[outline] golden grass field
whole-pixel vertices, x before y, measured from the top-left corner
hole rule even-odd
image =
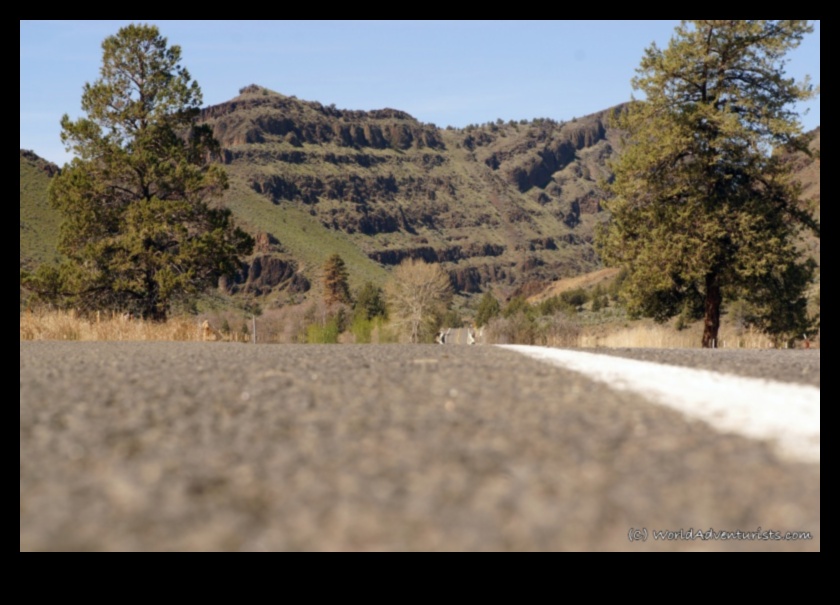
[[[165,323],[159,323],[130,319],[117,315],[101,313],[89,318],[83,317],[73,311],[38,311],[23,313],[20,317],[20,340],[124,341],[199,341],[203,339],[201,324],[193,317],[174,317]]]
[[[20,315],[20,340],[115,341],[249,341],[249,336],[235,332],[223,335],[215,323],[193,316],[174,317],[165,323],[148,322],[105,313],[85,318],[73,311],[28,311]],[[668,325],[658,325],[649,321],[619,323],[583,327],[574,334],[566,334],[554,343],[549,335],[543,343],[549,346],[592,348],[698,348],[703,327],[699,323],[680,331]],[[739,348],[756,349],[772,347],[772,342],[767,336],[751,330],[739,330],[724,324],[721,328],[718,348],[731,349]],[[262,330],[269,342],[289,340],[277,336],[274,331]],[[351,334],[348,338],[341,338],[339,342],[354,342]],[[819,339],[809,345],[819,349]]]
[[[611,348],[697,348],[701,342],[702,326],[698,323],[686,329],[679,331],[668,325],[659,325],[641,322],[637,324],[619,328],[611,327],[606,330],[586,331],[580,336],[578,346],[588,348],[606,347]],[[750,349],[773,348],[772,340],[765,335],[752,330],[736,330],[733,326],[722,325],[719,334],[718,348],[727,349]]]

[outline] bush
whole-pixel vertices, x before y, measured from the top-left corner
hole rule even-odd
[[[499,301],[488,290],[482,297],[478,306],[475,318],[475,323],[477,327],[482,327],[488,324],[488,322],[499,315],[501,311]]]
[[[567,291],[560,294],[560,297],[563,302],[578,310],[588,302],[589,298],[587,293],[581,288],[578,288],[573,290]]]
[[[353,339],[356,344],[387,343],[396,343],[398,340],[392,330],[388,329],[386,320],[380,316],[372,319],[356,316],[353,321],[349,329],[350,333],[353,335]]]
[[[508,319],[519,314],[523,314],[529,317],[533,317],[536,315],[536,311],[527,301],[523,296],[516,296],[510,300],[502,312],[502,317]]]
[[[438,322],[440,328],[444,329],[449,328],[457,329],[463,327],[464,321],[460,313],[454,309],[450,309],[443,314]]]
[[[555,347],[575,347],[580,345],[581,327],[569,318],[561,315],[556,315],[552,317],[542,318],[539,323],[536,330],[536,344]]]
[[[552,316],[536,317],[521,312],[507,318],[503,317],[496,318],[489,323],[487,330],[491,342],[502,344],[519,344],[564,347],[570,347],[579,346],[581,327],[571,319],[561,314]]]
[[[366,282],[364,286],[357,292],[354,305],[354,311],[357,316],[361,316],[368,320],[378,317],[387,318],[387,312],[382,289],[370,282]]]
[[[573,315],[577,312],[577,308],[572,305],[561,296],[555,296],[541,302],[538,309],[541,316],[552,316],[559,313],[567,315]]]
[[[490,321],[487,327],[487,332],[491,342],[499,344],[534,344],[536,332],[536,326],[534,318],[522,311],[513,314],[497,317]]]
[[[360,344],[370,344],[372,340],[372,336],[374,328],[375,321],[366,317],[360,315],[356,315],[350,328],[350,330],[354,337],[355,343]]]
[[[311,324],[307,327],[306,334],[306,340],[307,344],[337,344],[339,336],[341,332],[339,325],[339,319],[336,315],[327,320],[324,324],[316,323]]]

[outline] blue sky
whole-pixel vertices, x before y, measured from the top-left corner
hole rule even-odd
[[[205,106],[230,100],[247,84],[257,84],[281,93],[350,109],[397,108],[408,112],[424,122],[461,127],[501,118],[505,120],[544,117],[566,120],[604,109],[631,98],[630,81],[646,47],[653,42],[666,47],[678,20],[466,21],[28,21],[20,20],[20,146],[62,165],[69,157],[59,140],[61,114],[78,115],[83,84],[98,78],[102,40],[129,23],[154,23],[171,43],[182,46],[182,61],[203,90]],[[816,84],[820,82],[820,21],[815,21],[815,30],[789,58],[788,74],[798,79],[809,73]],[[820,125],[820,98],[799,109],[806,130]]]

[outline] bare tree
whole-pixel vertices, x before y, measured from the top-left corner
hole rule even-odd
[[[416,343],[420,340],[424,324],[428,324],[446,308],[451,300],[452,293],[449,275],[437,264],[428,264],[421,260],[407,259],[393,270],[391,279],[386,286],[385,292],[393,321],[412,343]],[[438,326],[429,326],[434,329]]]

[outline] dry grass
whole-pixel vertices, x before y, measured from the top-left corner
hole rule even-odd
[[[101,314],[97,317],[85,318],[72,311],[25,312],[20,317],[20,340],[127,341],[212,341],[216,340],[250,342],[250,335],[236,328],[244,322],[240,318],[232,331],[224,334],[217,329],[222,322],[221,317],[211,318],[208,330],[204,328],[202,319],[194,317],[175,317],[164,324],[124,319],[119,316]],[[579,327],[568,321],[554,319],[525,334],[508,319],[488,331],[488,342],[540,344],[546,346],[597,348],[699,348],[703,326],[698,323],[681,332],[670,326],[645,321],[619,327],[614,325]],[[306,308],[293,307],[268,313],[257,321],[259,342],[288,343],[304,341],[301,336],[311,318],[307,316]],[[769,337],[754,331],[738,329],[724,324],[721,328],[719,348],[730,349],[739,348],[756,349],[773,347]],[[388,325],[376,326],[371,336],[371,342],[378,343],[395,341]],[[348,332],[340,338],[340,342],[356,342]],[[821,348],[818,337],[809,344],[813,348]]]
[[[580,289],[592,289],[599,285],[605,286],[612,282],[619,273],[619,270],[614,268],[606,268],[573,277],[559,280],[552,283],[543,291],[529,298],[527,302],[534,303],[538,303],[568,291]]]
[[[195,318],[183,317],[173,318],[165,323],[157,323],[138,320],[126,319],[118,315],[102,314],[88,318],[80,316],[75,311],[45,311],[41,312],[26,312],[20,316],[20,340],[124,341],[201,341],[203,337],[199,322]]]
[[[612,348],[699,348],[702,336],[702,325],[698,323],[685,330],[679,331],[668,325],[657,325],[650,322],[608,331],[590,331],[582,333],[577,346],[589,348],[603,347]],[[720,330],[718,348],[725,349],[752,349],[773,348],[772,339],[756,331],[739,329],[731,326],[723,325]]]
[[[703,322],[697,322],[683,330],[677,330],[673,324],[658,324],[650,320],[641,320],[588,325],[582,325],[561,315],[540,318],[536,321],[530,321],[521,314],[507,319],[499,317],[491,321],[487,328],[487,342],[494,344],[526,344],[568,348],[657,348],[661,349],[700,348],[703,329]],[[756,330],[747,329],[725,322],[720,328],[717,349],[763,349],[774,347],[772,339]],[[818,337],[809,343],[810,348],[820,348],[820,342]],[[801,341],[795,341],[796,348],[804,348],[805,344]]]

